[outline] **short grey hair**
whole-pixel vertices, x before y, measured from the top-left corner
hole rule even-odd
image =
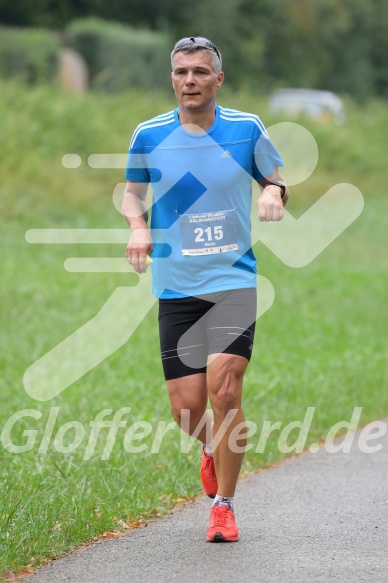
[[[194,42],[190,40],[188,43],[183,46],[174,49],[171,53],[171,66],[173,71],[173,59],[177,53],[182,52],[185,54],[189,54],[201,51],[210,54],[212,58],[212,65],[214,72],[218,75],[222,70],[222,56],[219,50],[220,58],[216,53],[211,47],[207,47],[199,45]]]

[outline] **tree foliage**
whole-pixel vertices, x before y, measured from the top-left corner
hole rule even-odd
[[[138,28],[169,34],[171,40],[190,35],[209,36],[220,48],[224,57],[224,68],[229,84],[235,87],[251,87],[257,90],[277,86],[293,86],[329,89],[342,93],[347,93],[361,100],[373,95],[388,96],[388,69],[386,58],[388,51],[388,3],[384,0],[256,0],[200,0],[196,2],[169,0],[108,0],[19,0],[15,2],[0,0],[0,22],[5,25],[48,27],[63,31],[72,20],[92,16]]]
[[[168,36],[164,33],[132,28],[116,23],[108,23],[104,20],[93,18],[75,20],[66,30],[67,43],[78,51],[84,58],[88,65],[92,88],[102,89],[112,92],[116,92],[134,87],[150,90],[163,89],[171,85],[169,74],[170,49]]]

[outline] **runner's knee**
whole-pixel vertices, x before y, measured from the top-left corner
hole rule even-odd
[[[245,360],[240,357],[231,355],[220,355],[209,367],[208,384],[208,389],[210,401],[215,414],[220,413],[225,413],[231,409],[239,409],[241,405],[242,382],[246,366]]]

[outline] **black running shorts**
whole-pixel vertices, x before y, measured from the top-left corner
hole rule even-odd
[[[193,374],[206,372],[207,359],[210,354],[225,353],[244,356],[249,362],[253,346],[256,317],[256,288],[231,290],[175,299],[159,300],[159,328],[162,363],[166,380],[174,379]]]

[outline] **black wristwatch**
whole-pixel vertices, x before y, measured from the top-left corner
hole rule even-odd
[[[280,187],[282,192],[281,195],[281,199],[283,199],[285,195],[286,190],[286,186],[283,184],[279,182],[275,181],[271,181],[267,180],[267,186],[271,184]]]

